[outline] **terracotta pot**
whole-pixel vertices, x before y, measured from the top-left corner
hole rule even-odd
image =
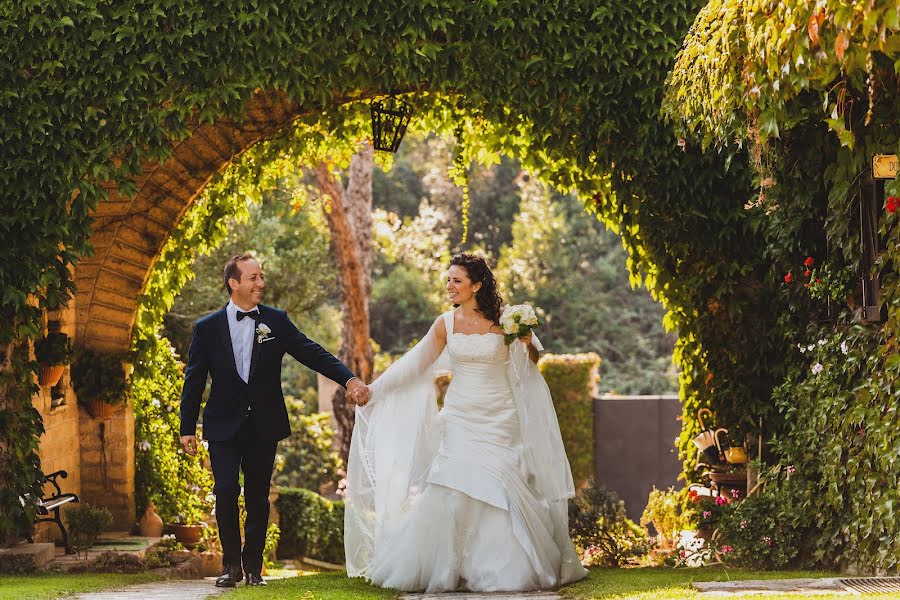
[[[161,518],[156,512],[155,504],[152,501],[148,506],[143,516],[140,521],[140,534],[147,537],[161,537],[163,528],[163,522]]]
[[[171,533],[175,535],[176,540],[186,545],[192,545],[197,543],[200,541],[203,528],[203,525],[193,525],[171,524],[167,527]]]
[[[103,419],[111,417],[115,414],[115,406],[103,401],[93,400],[87,400],[85,404],[88,411],[94,418]]]
[[[203,577],[217,577],[222,573],[223,567],[223,555],[221,552],[211,551],[200,552],[201,564],[201,569]]]
[[[46,386],[53,386],[57,384],[61,377],[65,369],[65,365],[44,365],[42,364],[40,368],[39,377],[39,385]]]

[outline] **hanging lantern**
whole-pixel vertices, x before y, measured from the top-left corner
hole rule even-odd
[[[385,101],[373,100],[371,104],[371,112],[373,136],[373,145],[375,150],[381,150],[394,153],[398,149],[410,120],[412,113],[411,106],[392,95]]]

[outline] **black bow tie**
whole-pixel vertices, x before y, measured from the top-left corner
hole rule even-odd
[[[245,312],[238,310],[236,314],[237,321],[239,322],[246,317],[249,317],[255,321],[259,318],[259,312],[256,310]]]

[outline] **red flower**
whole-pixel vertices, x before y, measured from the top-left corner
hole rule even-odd
[[[784,276],[784,282],[788,284],[792,282],[793,278],[792,279],[792,274],[793,273],[789,272]]]
[[[805,288],[809,288],[810,286],[810,284],[809,283],[805,283],[804,286]]]
[[[804,266],[809,267],[813,266],[814,264],[814,259],[811,257],[807,257],[804,262]]]
[[[817,278],[816,281],[816,283],[821,283],[822,279],[821,281],[821,278]]]
[[[900,197],[892,196],[887,198],[886,204],[886,208],[888,212],[893,213],[897,211],[900,206]]]
[[[804,274],[807,277],[811,275],[811,271],[807,269]]]

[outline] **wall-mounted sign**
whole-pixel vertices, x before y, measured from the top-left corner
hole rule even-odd
[[[894,155],[875,155],[873,158],[873,177],[876,179],[896,179],[898,170],[898,157],[895,153]]]

